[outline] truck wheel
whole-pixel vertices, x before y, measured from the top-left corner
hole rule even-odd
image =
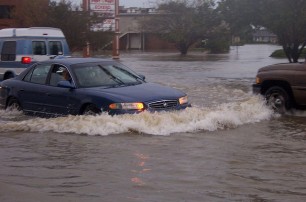
[[[16,98],[11,98],[8,102],[7,109],[11,111],[15,110],[20,111],[22,111],[22,108],[20,104]]]
[[[272,109],[281,114],[285,113],[285,112],[291,108],[291,99],[287,92],[284,88],[278,86],[274,86],[272,87],[271,87],[266,91],[265,96],[268,106],[272,107]]]

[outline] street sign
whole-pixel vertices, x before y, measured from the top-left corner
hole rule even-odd
[[[116,5],[116,0],[90,0],[90,6],[89,4],[90,11],[91,11],[99,15],[104,18],[108,18],[104,20],[103,21],[103,22],[93,25],[92,30],[98,31],[115,31],[115,24],[116,10],[115,3]]]
[[[91,0],[90,3],[93,4],[97,3],[100,4],[111,4],[115,5],[115,0]]]
[[[92,14],[92,12],[97,14],[104,18],[102,22],[92,25],[91,30],[96,31],[114,31],[115,35],[114,34],[113,45],[113,58],[115,59],[119,59],[119,19],[118,14],[119,16],[119,0],[86,0],[86,7]]]
[[[115,15],[115,5],[99,4],[91,4],[90,6],[90,10],[92,11],[96,11],[108,13],[114,13]]]
[[[97,23],[92,26],[91,29],[93,31],[115,31],[115,19],[107,19],[105,20],[101,23]]]

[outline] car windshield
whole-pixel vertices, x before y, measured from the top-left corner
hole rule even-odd
[[[73,67],[75,75],[79,85],[79,87],[83,88],[92,87],[100,87],[98,86],[110,87],[119,86],[134,85],[142,83],[142,82],[138,76],[124,66],[118,63],[110,63],[106,64],[94,63],[85,63],[83,64],[78,64]]]

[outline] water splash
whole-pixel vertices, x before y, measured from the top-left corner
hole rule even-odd
[[[145,112],[140,114],[111,116],[104,114],[97,116],[73,116],[53,118],[52,119],[36,118],[20,121],[4,121],[0,122],[0,132],[24,131],[29,132],[49,132],[82,134],[108,136],[106,135],[134,132],[141,134],[160,135],[169,135],[175,133],[206,131],[214,131],[237,127],[241,125],[254,123],[269,119],[274,116],[273,112],[265,105],[263,99],[259,96],[252,96],[248,99],[243,101],[224,104],[214,107],[192,107],[182,111],[151,113]],[[5,114],[2,110],[0,114]]]
[[[13,121],[23,120],[27,118],[27,116],[26,116],[20,111],[12,109],[13,110],[0,110],[0,114],[1,120],[0,118],[0,123],[3,122],[10,120]]]

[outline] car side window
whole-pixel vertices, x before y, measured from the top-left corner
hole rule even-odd
[[[27,81],[32,83],[41,84],[45,84],[47,79],[48,73],[51,67],[50,64],[38,64],[32,71],[28,72],[29,73],[25,76],[24,81]]]
[[[32,49],[33,55],[46,55],[46,45],[44,41],[33,41],[32,44]]]
[[[53,86],[57,86],[58,82],[61,81],[65,80],[69,81],[72,79],[70,79],[71,77],[66,67],[65,67],[61,65],[54,65],[51,72],[50,79],[50,85]]]

